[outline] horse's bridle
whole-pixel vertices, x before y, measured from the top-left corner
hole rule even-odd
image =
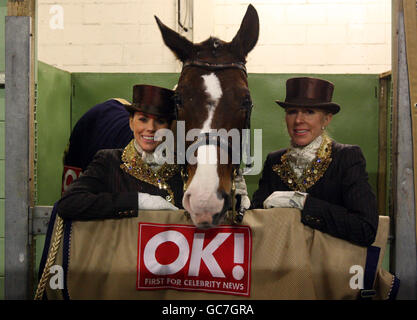
[[[193,66],[203,68],[209,70],[219,70],[232,68],[239,69],[243,71],[246,77],[248,76],[247,74],[247,70],[245,65],[246,64],[242,62],[222,63],[212,63],[196,60],[188,60],[183,63],[183,68],[182,66],[183,71],[186,67]]]
[[[183,63],[182,71],[188,67],[196,67],[214,71],[228,69],[237,69],[242,71],[247,79],[248,76],[245,63],[241,62],[223,63],[211,63],[198,60],[188,60]],[[242,156],[242,150],[240,150],[240,160],[239,164],[233,164],[234,168],[232,172],[232,208],[234,221],[240,223],[243,218],[244,211],[235,212],[235,188],[234,181],[239,169]],[[250,121],[253,104],[249,97],[249,100],[244,102],[241,108],[246,110],[245,121],[243,129],[250,129]],[[208,133],[203,134],[204,144],[207,145],[213,144],[217,145],[221,148],[224,148],[224,144],[220,143],[219,137],[213,137]],[[178,111],[182,106],[182,98],[177,90],[174,96],[176,121],[178,118]],[[181,173],[184,184],[184,192],[186,189],[186,181],[188,180],[187,169],[187,163],[181,165]],[[233,147],[229,140],[227,145],[229,157],[233,152]],[[229,202],[225,200],[225,206],[222,211],[227,210],[227,206]],[[242,136],[240,136],[240,147],[242,144]]]
[[[233,68],[241,70],[244,74],[247,79],[247,75],[248,76],[246,68],[245,63],[241,62],[225,63],[212,63],[196,60],[188,60],[183,63],[183,70],[188,67],[197,67],[213,71]],[[243,129],[250,129],[250,124],[251,112],[254,105],[250,99],[241,106],[242,109],[245,109],[246,113],[245,117],[245,121]],[[176,121],[178,118],[178,111],[182,106],[182,100],[180,95],[177,90],[174,96]],[[214,144],[219,144],[218,139],[214,140],[215,137],[211,136],[209,133],[205,133],[205,145]],[[228,148],[229,156],[233,151],[233,146],[228,142]],[[235,170],[239,168],[240,164],[235,164]],[[242,152],[240,152],[240,161],[242,157]],[[220,144],[220,148],[224,145]],[[212,142],[215,141],[215,143]]]

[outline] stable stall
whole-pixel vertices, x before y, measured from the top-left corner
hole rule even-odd
[[[5,195],[0,197],[5,199],[5,231],[4,286],[6,299],[32,299],[37,286],[39,267],[45,243],[50,244],[51,239],[45,239],[48,227],[52,230],[53,205],[61,197],[63,156],[72,129],[80,117],[93,106],[112,98],[121,98],[131,101],[132,85],[141,83],[173,88],[178,81],[179,73],[148,72],[144,73],[67,72],[37,60],[33,49],[35,45],[34,10],[24,1],[26,8],[16,1],[10,1],[9,15],[6,19],[6,58],[5,89],[0,88],[0,103],[5,90],[5,161],[0,161],[0,174],[5,171]],[[416,164],[415,147],[415,112],[416,75],[415,62],[410,58],[416,55],[415,27],[417,15],[411,1],[393,1],[393,54],[393,71],[382,74],[301,74],[326,79],[336,84],[333,99],[342,106],[340,117],[335,117],[328,131],[330,137],[347,144],[359,145],[365,156],[370,183],[377,197],[381,228],[376,244],[378,255],[374,264],[379,275],[373,274],[370,279],[386,279],[372,284],[378,286],[377,298],[389,298],[393,287],[398,289],[397,279],[388,273],[395,274],[402,281],[398,297],[404,299],[415,299],[417,274],[416,261],[415,186],[417,176],[412,166]],[[262,129],[262,160],[269,152],[288,146],[288,141],[283,110],[273,101],[285,98],[285,80],[299,74],[289,73],[252,73],[249,68],[248,81],[254,106],[251,119],[251,131]],[[309,294],[304,295],[290,290],[288,296],[278,295],[273,297],[294,299],[309,298],[327,299],[354,298],[361,294],[357,286],[354,292],[343,293],[337,288],[328,290],[337,294],[328,296],[322,286],[314,284],[309,274],[307,278]],[[326,235],[305,230],[305,256],[317,258]],[[134,289],[131,295],[109,296],[92,293],[95,298],[192,298],[183,291],[177,296],[170,295],[175,284],[166,291],[149,291],[155,295],[142,296]],[[284,212],[285,219],[278,219],[279,210],[271,210],[275,212],[262,224],[278,223],[281,231],[288,227],[299,230],[302,226],[300,222],[292,220],[294,216]],[[143,220],[132,220],[130,226],[116,226],[134,230],[139,223],[171,223],[192,224],[183,214],[172,222],[169,215],[156,222],[146,211]],[[259,221],[257,216],[268,213],[254,210],[248,214],[242,225],[254,225],[254,253],[261,244],[263,235],[255,227]],[[326,281],[326,266],[319,270],[307,264],[298,270],[301,274],[308,269],[311,274],[320,274],[321,280]],[[249,196],[255,192],[260,175],[246,175]],[[259,263],[254,266],[254,279],[268,286],[262,275],[265,266]],[[366,269],[368,253],[365,248],[361,253],[361,260],[347,261]],[[91,224],[76,223],[81,233],[89,234]],[[75,276],[69,286],[75,288],[84,278]],[[64,239],[59,245],[58,259],[62,259],[65,246]],[[252,298],[265,299],[262,286]],[[267,270],[283,271],[281,261]],[[50,297],[69,298],[68,291],[54,296],[54,290]],[[300,240],[285,237],[285,243],[290,244]],[[294,265],[305,258],[296,256]],[[76,292],[75,297],[86,298],[82,293]],[[260,252],[260,262],[268,253]],[[349,269],[344,279],[351,280]],[[93,278],[94,283],[100,283],[102,278]],[[130,255],[137,252],[133,249],[125,252]],[[116,271],[124,270],[125,266],[117,266]],[[69,276],[78,272],[66,270]],[[340,248],[348,244],[340,240]],[[222,298],[221,293],[216,293],[216,299]],[[198,297],[210,299],[210,294]],[[387,292],[386,281],[391,282]],[[135,237],[123,240],[130,242]],[[332,257],[332,250],[326,252]]]

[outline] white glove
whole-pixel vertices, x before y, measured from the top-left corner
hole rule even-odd
[[[151,195],[147,193],[140,193],[139,191],[138,196],[138,209],[143,210],[179,210],[178,208],[160,196],[152,195]]]
[[[244,210],[244,211],[250,208],[250,200],[248,196],[246,183],[241,171],[241,169],[239,169],[238,173],[235,178],[234,181],[236,190],[235,191],[235,195],[241,195],[241,201],[239,210]]]
[[[303,209],[306,198],[308,194],[306,193],[295,191],[275,191],[265,200],[263,204],[265,209],[274,207],[277,208],[297,208],[301,210]]]

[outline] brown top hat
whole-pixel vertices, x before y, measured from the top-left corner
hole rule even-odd
[[[134,85],[133,90],[133,100],[131,105],[125,105],[126,110],[131,113],[137,112],[141,112],[157,116],[171,119],[175,117],[175,106],[173,96],[175,91],[157,86],[138,84],[140,85]]]
[[[299,77],[297,78],[291,78],[286,81],[286,97],[284,102],[276,100],[275,102],[284,108],[291,107],[301,107],[316,108],[331,112],[333,115],[340,111],[340,107],[338,104],[331,102],[334,86],[331,82],[321,79],[306,77]]]

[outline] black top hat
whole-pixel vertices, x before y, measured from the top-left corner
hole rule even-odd
[[[321,79],[306,77],[301,77],[297,78],[292,78],[287,80],[286,85],[286,97],[284,102],[276,100],[277,104],[284,108],[291,107],[303,107],[323,109],[324,110],[335,114],[340,111],[340,106],[338,104],[331,102],[334,86],[331,82]]]
[[[171,119],[175,117],[175,105],[173,97],[175,91],[157,86],[147,85],[141,85],[134,85],[133,90],[133,100],[131,105],[125,105],[126,110],[132,113],[137,112],[141,112],[157,116]]]

